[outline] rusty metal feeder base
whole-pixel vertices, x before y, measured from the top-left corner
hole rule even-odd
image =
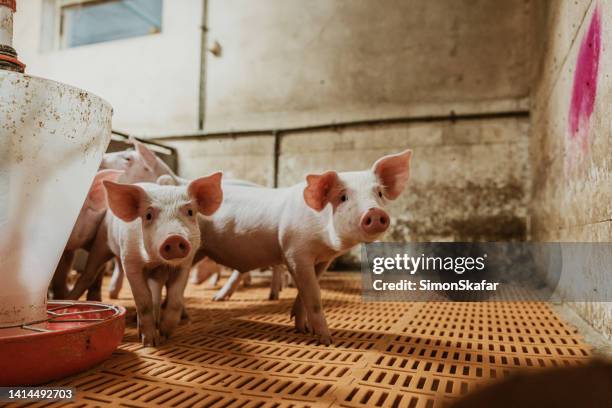
[[[191,323],[181,326],[170,341],[158,348],[143,348],[138,340],[134,320],[134,307],[129,288],[123,288],[119,301],[129,308],[129,322],[123,343],[112,357],[95,370],[57,382],[53,385],[76,386],[77,400],[69,403],[45,403],[44,406],[99,407],[104,406],[152,407],[389,407],[434,408],[442,407],[471,391],[518,370],[538,370],[549,367],[578,365],[590,360],[591,350],[574,328],[566,324],[546,303],[364,303],[361,298],[360,274],[328,273],[323,276],[321,283],[324,307],[335,345],[328,347],[318,345],[312,336],[295,333],[288,314],[296,292],[293,288],[283,289],[280,301],[268,301],[268,283],[255,276],[253,287],[239,290],[228,302],[211,302],[215,290],[189,284],[186,296]]]
[[[125,326],[125,308],[95,302],[51,301],[47,307],[47,319],[39,322],[34,322],[16,327],[0,328],[0,386],[35,385],[71,375],[85,370],[107,359],[121,342]]]

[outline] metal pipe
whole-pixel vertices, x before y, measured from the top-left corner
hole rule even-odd
[[[274,155],[273,162],[274,160],[273,179],[273,187],[276,188],[279,186],[279,172],[280,150],[280,146],[281,138],[279,132],[273,132],[274,142]]]
[[[350,127],[383,125],[386,124],[400,124],[442,122],[452,122],[493,119],[514,118],[528,118],[530,113],[528,110],[518,110],[514,111],[508,111],[477,113],[457,114],[452,111],[447,115],[438,115],[412,116],[372,119],[336,122],[292,127],[274,128],[251,129],[232,131],[234,130],[211,132],[201,131],[185,134],[165,136],[154,136],[146,140],[188,140],[210,138],[229,138],[272,135],[276,133],[280,135],[291,133],[299,133],[328,130],[335,130]]]
[[[199,96],[198,111],[198,129],[200,130],[204,129],[204,125],[206,104],[206,92],[207,60],[207,45],[208,23],[208,0],[203,0],[203,8],[201,29],[200,60]]]
[[[0,3],[0,11],[0,45],[12,47],[13,20],[13,15],[14,11],[9,7],[2,3]]]
[[[3,69],[23,73],[25,69],[25,65],[18,59],[16,50],[12,47],[13,39],[13,16],[16,10],[16,0],[0,0],[0,69]]]

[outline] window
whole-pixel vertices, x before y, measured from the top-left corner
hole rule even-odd
[[[162,0],[87,0],[83,1],[65,0],[59,0],[58,3],[59,43],[60,48],[66,48],[157,33],[161,32],[162,8]]]

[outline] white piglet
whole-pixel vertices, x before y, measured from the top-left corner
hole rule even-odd
[[[387,202],[397,199],[408,182],[411,150],[382,157],[369,170],[352,172],[329,172],[308,175],[305,182],[286,188],[275,189],[246,187],[237,185],[224,184],[224,205],[210,218],[200,218],[200,232],[207,240],[196,255],[195,262],[205,256],[242,273],[259,268],[285,264],[294,278],[298,293],[292,311],[297,332],[313,332],[322,344],[331,344],[331,337],[322,308],[318,278],[335,258],[345,253],[357,244],[375,241],[388,229],[391,219],[385,208]]]
[[[144,346],[157,345],[171,334],[178,324],[183,310],[183,294],[195,252],[201,245],[198,214],[204,217],[212,215],[219,207],[223,199],[221,184],[221,172],[194,180],[186,186],[163,186],[151,183],[125,184],[105,182],[109,210],[91,249],[84,276],[88,275],[113,256],[117,257],[120,268],[125,272],[136,304],[139,332]],[[168,290],[163,310],[161,310],[161,294],[164,284]]]
[[[128,150],[110,153],[105,154],[102,162],[101,167],[106,168],[120,169],[125,171],[125,175],[119,180],[124,183],[147,182],[155,182],[159,176],[166,175],[172,178],[176,176],[166,163],[165,163],[142,143],[133,138],[128,139],[134,146],[136,150]],[[123,282],[123,274],[117,262],[115,264],[109,288],[109,297],[112,299],[117,299],[122,288]],[[100,275],[96,285],[101,284]]]

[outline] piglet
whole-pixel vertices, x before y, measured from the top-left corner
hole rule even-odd
[[[124,173],[119,177],[118,181],[122,183],[153,182],[160,176],[165,175],[171,177],[175,176],[171,169],[158,157],[142,143],[131,137],[130,141],[134,146],[134,150],[127,150],[104,154],[100,167],[102,169],[111,169],[120,170]],[[89,287],[85,287],[80,276],[74,286],[80,291],[79,296],[87,290],[87,299],[101,301],[101,289],[103,273],[99,271],[96,279]],[[123,280],[117,262],[115,264],[110,286],[110,292],[111,298],[117,298],[119,292],[120,292]],[[92,229],[90,239],[92,241],[97,229]],[[65,260],[69,270],[72,263],[72,260]]]
[[[170,336],[178,324],[183,310],[183,295],[195,252],[201,245],[198,216],[205,218],[211,216],[220,206],[224,196],[221,187],[221,172],[194,180],[186,186],[164,186],[150,183],[126,184],[105,182],[109,208],[104,221],[96,236],[83,277],[94,276],[99,267],[113,256],[117,257],[119,266],[127,276],[137,308],[139,334],[145,346],[153,346]],[[161,294],[164,284],[168,290],[163,314],[161,308]]]
[[[306,176],[306,181],[287,188],[271,189],[224,184],[224,205],[210,218],[200,217],[200,229],[202,237],[206,237],[206,244],[200,247],[195,262],[206,256],[243,274],[251,270],[285,264],[294,279],[298,292],[291,314],[295,319],[296,331],[314,333],[322,344],[331,344],[331,336],[322,308],[318,279],[334,259],[361,243],[375,241],[388,229],[391,219],[385,208],[387,203],[398,198],[408,182],[411,151],[407,150],[400,153],[381,157],[369,170],[340,173],[333,171]]]
[[[101,222],[104,217],[106,210],[106,199],[103,184],[104,180],[115,181],[123,175],[123,171],[115,170],[101,170],[96,174],[69,238],[53,277],[51,284],[51,288],[54,299],[64,299],[68,293],[68,289],[66,285],[67,276],[72,267],[75,252],[77,249],[88,248],[92,241]]]

